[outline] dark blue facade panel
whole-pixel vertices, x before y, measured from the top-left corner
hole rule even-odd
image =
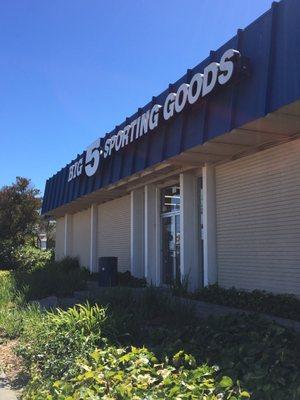
[[[121,152],[117,152],[113,158],[113,167],[111,173],[111,182],[115,182],[119,180],[121,175],[122,165],[123,153]]]
[[[190,111],[186,120],[182,142],[182,151],[200,144],[203,143],[203,138],[205,119],[205,106],[203,103],[201,106],[201,111],[199,108],[195,108]]]
[[[273,45],[274,51],[272,63],[272,89],[270,99],[270,111],[275,110],[285,104],[298,100],[300,91],[300,75],[299,71],[300,67],[300,4],[299,0],[291,0],[278,3],[275,17],[276,21],[274,29],[274,40]]]
[[[230,130],[230,126],[232,109],[232,100],[234,88],[232,90],[219,93],[211,98],[207,105],[204,117],[205,117],[205,125],[203,134],[204,142],[214,137],[224,133]]]
[[[104,161],[102,168],[102,176],[103,174],[102,185],[103,187],[109,185],[110,183],[111,172],[112,168],[113,158],[109,158]]]
[[[173,119],[170,124],[167,125],[167,128],[165,132],[165,144],[163,158],[166,159],[176,155],[180,153],[181,136],[183,131],[183,118],[184,114],[181,114],[177,116],[179,117]]]
[[[77,160],[85,156],[85,151],[46,182],[42,213],[46,213],[81,196],[85,195],[178,154],[194,146],[200,145],[215,137],[263,116],[283,106],[300,99],[300,0],[284,0],[279,3],[273,3],[272,8],[244,30],[238,30],[237,35],[231,39],[216,51],[211,52],[208,57],[160,94],[104,137],[109,138],[151,108],[155,104],[163,104],[168,94],[177,90],[181,83],[189,83],[191,76],[198,72],[202,73],[205,67],[213,61],[218,62],[225,50],[232,48],[239,50],[244,60],[249,60],[247,76],[226,87],[222,87],[212,95],[203,99],[196,105],[187,108],[181,113],[166,122],[160,121],[158,128],[140,138],[102,161],[96,173],[91,178],[84,174],[68,182],[69,166]]]
[[[145,136],[140,139],[135,154],[133,166],[133,173],[138,172],[146,168],[146,163],[148,144],[147,136]]]
[[[161,162],[163,159],[165,133],[167,125],[163,124],[160,129],[160,132],[156,131],[149,135],[149,140],[150,144],[149,146],[148,167],[157,163]]]
[[[135,150],[134,146],[130,146],[127,151],[125,156],[125,154],[124,154],[120,179],[124,178],[130,175],[131,173],[132,166],[134,161],[134,154]]]

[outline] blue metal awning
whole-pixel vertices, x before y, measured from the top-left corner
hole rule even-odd
[[[84,151],[46,182],[42,211],[44,214],[86,195],[170,158],[252,121],[262,117],[300,99],[300,0],[284,0],[279,3],[273,3],[272,8],[243,30],[238,30],[236,35],[216,51],[212,51],[208,57],[158,96],[104,137],[109,138],[156,104],[163,104],[170,91],[176,91],[183,82],[188,83],[192,75],[203,70],[211,62],[218,61],[224,52],[230,48],[238,50],[251,63],[251,74],[246,78],[233,85],[222,88],[203,101],[197,107],[189,108],[166,123],[159,125],[157,129],[135,141],[102,161],[95,175],[89,177],[83,174],[68,182],[69,167],[86,155]]]

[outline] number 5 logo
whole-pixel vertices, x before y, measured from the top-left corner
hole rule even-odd
[[[95,174],[99,165],[101,150],[99,149],[100,145],[100,138],[99,138],[89,146],[88,146],[86,150],[85,167],[85,171],[87,176],[91,176]]]

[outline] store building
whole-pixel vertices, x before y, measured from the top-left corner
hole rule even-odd
[[[46,182],[42,213],[57,218],[56,259],[69,255],[79,257],[81,264],[97,272],[98,258],[104,256],[117,256],[120,271],[130,270],[134,276],[144,277],[155,285],[169,284],[175,276],[188,277],[191,290],[217,282],[222,286],[300,294],[300,23],[300,2],[296,0],[285,0],[273,4],[271,9],[235,36],[193,69],[187,70],[186,74],[104,137],[97,140]]]

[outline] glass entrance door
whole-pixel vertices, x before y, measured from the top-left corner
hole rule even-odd
[[[175,281],[180,279],[180,194],[179,185],[168,187],[163,189],[161,193],[161,217],[162,247],[162,283],[169,285]]]
[[[163,284],[172,284],[176,280],[180,280],[180,218],[179,214],[174,214],[174,215],[162,217],[162,280]]]
[[[175,241],[173,225],[173,219],[170,215],[169,217],[163,217],[162,220],[162,282],[165,284],[171,284],[173,279],[174,259]]]

